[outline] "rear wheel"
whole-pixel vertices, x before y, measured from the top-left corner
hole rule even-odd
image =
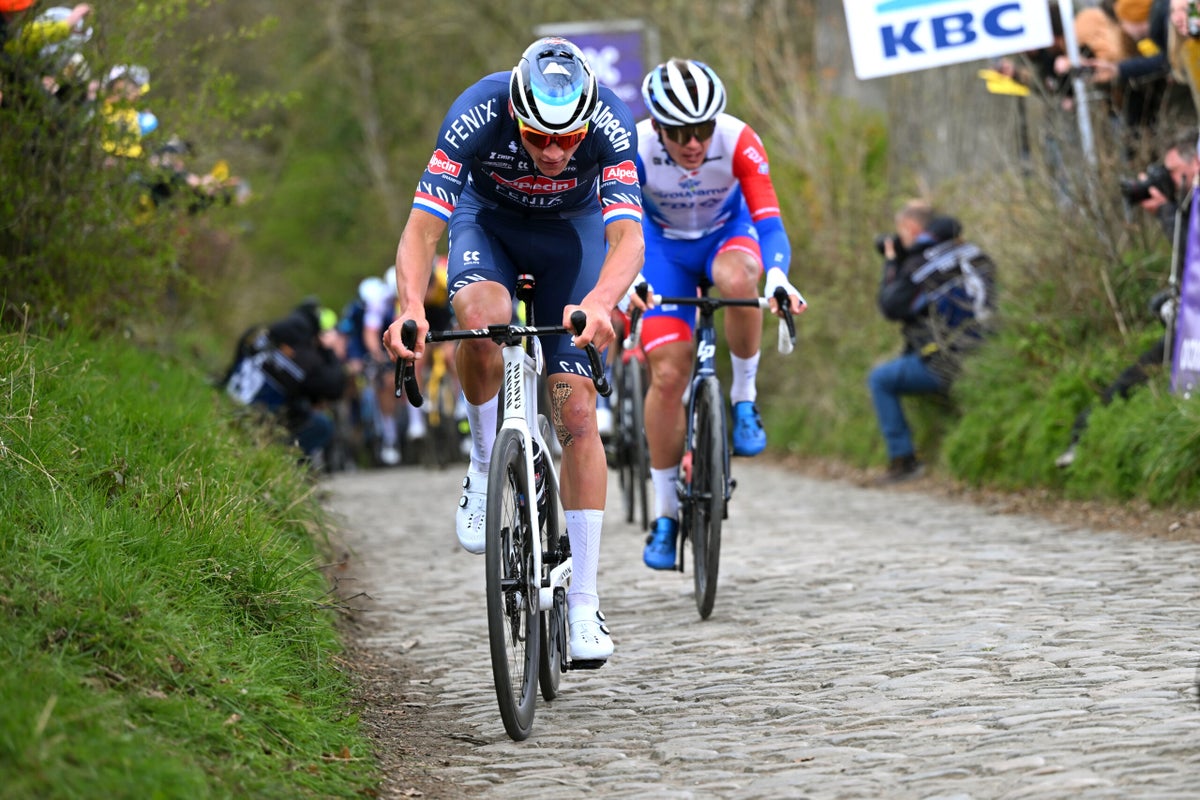
[[[692,542],[694,591],[697,608],[702,619],[707,619],[711,613],[715,600],[718,578],[722,522],[725,515],[726,448],[724,413],[718,384],[715,379],[709,379],[700,384],[698,397],[694,409],[694,447],[692,461],[690,536]]]
[[[539,577],[534,570],[534,547],[538,546],[538,533],[532,530],[529,503],[532,499],[525,471],[523,441],[516,431],[507,428],[499,433],[491,458],[487,503],[485,567],[489,637],[493,675],[499,709],[506,731],[512,739],[520,741],[530,736],[535,711],[542,627],[537,609]]]
[[[649,459],[644,426],[644,366],[636,358],[622,364],[619,404],[618,454],[621,485],[626,514],[626,521],[632,523],[640,517],[640,524],[645,531],[649,529],[648,502]]]

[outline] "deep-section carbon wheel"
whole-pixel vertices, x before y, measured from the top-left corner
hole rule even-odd
[[[697,606],[701,619],[707,619],[711,613],[715,600],[718,578],[722,523],[725,513],[726,449],[724,412],[718,384],[715,379],[707,379],[699,384],[699,393],[694,406],[694,448],[692,460],[692,507],[690,537],[692,543],[694,592]]]
[[[565,599],[561,607],[543,608],[540,613],[542,629],[541,652],[539,664],[539,679],[542,695],[547,702],[557,697],[567,645],[565,618]],[[546,500],[543,506],[547,511],[541,520],[541,542],[543,557],[543,577],[548,578],[551,569],[560,562],[560,540],[562,536],[560,504],[557,481],[552,471],[547,469],[544,488]],[[539,427],[544,441],[549,442],[550,426],[544,415],[539,415]],[[545,458],[550,459],[550,454],[546,453]]]
[[[542,626],[537,607],[540,576],[534,573],[534,547],[538,546],[538,533],[532,530],[528,503],[533,501],[526,479],[522,439],[516,431],[507,429],[500,432],[492,454],[488,486],[485,564],[488,626],[493,676],[499,708],[506,732],[514,740],[524,740],[531,733],[536,703]]]

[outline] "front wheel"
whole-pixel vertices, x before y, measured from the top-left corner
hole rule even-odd
[[[534,548],[538,546],[539,536],[532,528],[529,504],[532,500],[525,467],[523,440],[517,431],[505,428],[498,436],[491,458],[487,502],[485,563],[488,627],[493,676],[499,708],[506,732],[515,741],[525,740],[531,732],[536,703],[542,626],[537,607],[540,576],[535,573]]]
[[[701,383],[694,408],[691,495],[692,509],[689,534],[692,542],[694,594],[701,619],[707,619],[712,611],[717,590],[722,524],[725,515],[726,447],[725,421],[719,386],[714,378]]]
[[[567,647],[565,594],[560,599],[559,592],[555,595],[553,607],[540,611],[542,640],[539,667],[539,681],[543,698],[547,701],[553,700],[558,694]],[[543,559],[543,577],[548,578],[551,569],[560,562],[562,530],[558,487],[555,473],[547,467],[544,484],[545,500],[544,504],[545,512],[540,521]],[[539,426],[543,440],[548,444],[551,433],[549,424],[544,415],[539,415]],[[551,459],[550,452],[544,452],[544,458]]]

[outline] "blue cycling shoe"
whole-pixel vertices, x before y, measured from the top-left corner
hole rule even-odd
[[[739,456],[754,456],[762,452],[766,448],[767,438],[756,405],[751,401],[743,401],[733,404],[733,454]]]
[[[678,521],[671,517],[660,517],[655,520],[653,528],[643,552],[643,560],[647,567],[658,570],[665,570],[674,569],[676,565],[676,540],[678,529]]]

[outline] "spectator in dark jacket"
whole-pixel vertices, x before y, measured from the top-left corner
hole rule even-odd
[[[936,215],[928,203],[915,199],[905,204],[895,218],[897,232],[880,242],[885,260],[878,298],[880,310],[887,319],[902,322],[903,354],[873,368],[867,380],[890,462],[883,481],[890,483],[919,476],[923,468],[916,455],[911,434],[901,403],[902,395],[947,394],[960,371],[963,357],[978,347],[988,329],[994,309],[994,263],[976,245],[960,240],[961,227],[955,219]]]
[[[307,301],[286,317],[268,326],[251,328],[240,340],[234,360],[222,383],[228,394],[241,404],[259,406],[277,415],[305,456],[311,459],[326,446],[334,432],[334,422],[321,408],[325,403],[338,399],[344,391],[346,378],[341,362],[335,353],[320,342],[319,305],[314,301]]]
[[[1102,58],[1089,59],[1083,63],[1092,69],[1092,79],[1094,83],[1108,84],[1120,92],[1123,120],[1128,134],[1136,141],[1143,130],[1151,128],[1156,124],[1170,72],[1169,52],[1170,0],[1115,0],[1114,14],[1122,30],[1136,45],[1136,54],[1117,62]]]

